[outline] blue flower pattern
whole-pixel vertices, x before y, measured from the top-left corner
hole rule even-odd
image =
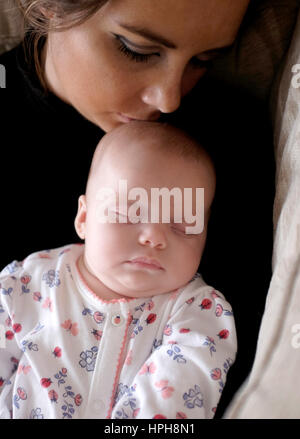
[[[42,279],[50,288],[57,287],[59,286],[61,282],[59,278],[59,271],[57,271],[52,269],[43,275]]]
[[[194,409],[195,407],[202,408],[203,406],[203,396],[200,389],[199,385],[195,385],[194,388],[190,388],[188,391],[183,394],[184,406],[185,406],[189,409]]]
[[[79,363],[81,367],[86,369],[87,373],[88,372],[94,371],[96,361],[98,350],[99,349],[95,346],[93,346],[90,350],[82,351],[80,355],[81,361],[80,359]]]

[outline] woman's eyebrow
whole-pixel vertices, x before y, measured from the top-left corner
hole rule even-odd
[[[151,31],[144,28],[142,28],[126,24],[120,23],[118,23],[119,26],[124,28],[132,33],[134,33],[146,38],[152,41],[163,45],[169,48],[176,49],[177,49],[177,46],[173,43],[166,39],[160,35],[156,34]]]
[[[148,39],[152,41],[163,45],[166,47],[173,49],[178,49],[177,45],[163,37],[147,29],[136,26],[130,25],[123,23],[117,23],[117,24],[132,33],[137,34]],[[220,55],[229,51],[234,47],[235,41],[225,46],[210,49],[201,53],[205,55]]]

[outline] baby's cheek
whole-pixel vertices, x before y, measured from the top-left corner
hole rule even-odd
[[[192,272],[193,271],[198,268],[198,267],[200,263],[204,248],[205,243],[205,239],[202,239],[200,235],[196,237],[191,239],[189,248],[186,255],[185,260],[188,261],[189,266]]]
[[[128,259],[131,250],[134,246],[134,238],[129,231],[126,232],[121,229],[126,228],[126,225],[110,225],[102,235],[100,242],[102,243],[102,253],[104,257],[110,260],[116,260],[124,258]]]

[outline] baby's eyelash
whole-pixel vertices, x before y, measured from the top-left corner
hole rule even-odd
[[[156,53],[150,54],[142,54],[131,49],[123,42],[120,36],[116,35],[115,36],[118,44],[118,48],[120,51],[122,53],[129,58],[134,61],[139,62],[147,62],[152,56],[157,55],[155,56],[160,56],[160,55]]]
[[[185,229],[184,229],[181,227],[174,225],[176,224],[171,224],[171,227],[174,232],[182,235],[186,235]]]
[[[187,233],[185,229],[184,227],[184,229],[175,225],[176,224],[171,224],[171,227],[174,232],[188,239],[194,238],[196,235],[191,233]]]

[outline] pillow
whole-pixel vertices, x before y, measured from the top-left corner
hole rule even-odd
[[[268,99],[273,79],[288,49],[295,25],[300,4],[298,0],[251,0],[249,8],[241,28],[235,45],[232,51],[225,57],[214,62],[213,68],[210,74],[214,77],[225,82],[235,87],[244,89],[259,99],[265,101]]]
[[[244,418],[300,418],[299,366],[300,350],[300,195],[300,13],[290,49],[280,78],[274,86],[272,103],[276,103],[274,118],[274,135],[277,170],[276,175],[276,195],[274,205],[274,227],[275,235],[273,257],[273,273],[259,335],[256,355],[253,367],[249,377],[228,408],[224,417],[229,419]]]
[[[4,52],[9,50],[17,45],[21,40],[22,23],[21,14],[18,9],[16,1],[12,0],[1,0],[0,5],[0,54]]]

